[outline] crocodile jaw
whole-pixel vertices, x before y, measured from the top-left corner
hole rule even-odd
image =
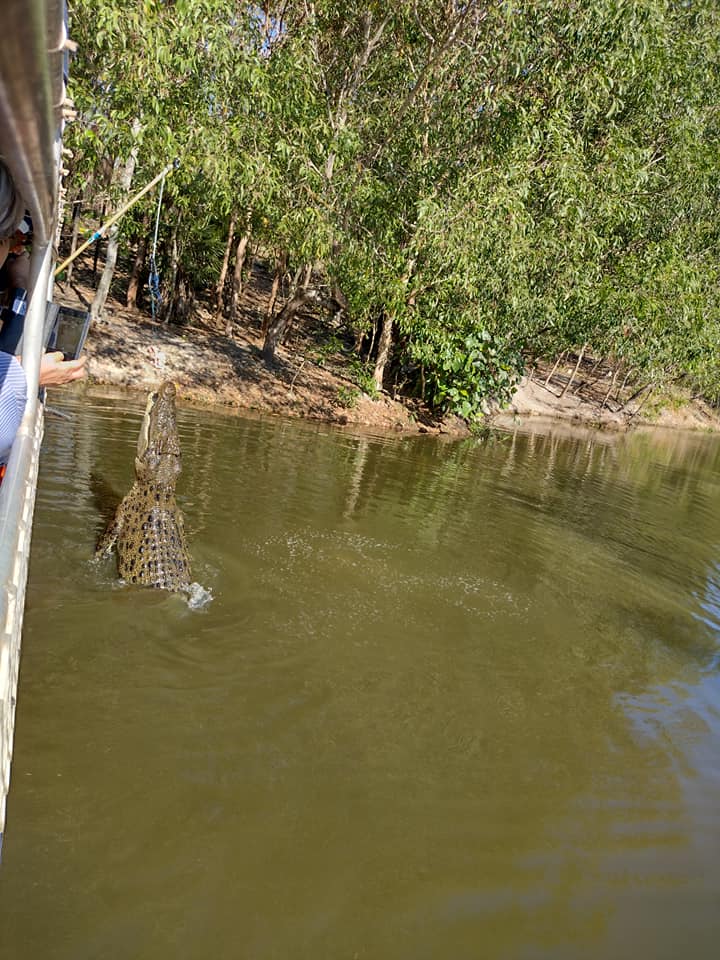
[[[176,389],[174,383],[167,381],[149,396],[138,439],[135,469],[137,481],[151,481],[163,484],[173,484],[181,471],[181,458],[177,430],[175,402]]]
[[[138,462],[143,460],[149,444],[150,414],[158,398],[158,393],[154,392],[149,395],[146,406],[137,443],[136,472],[138,468]]]

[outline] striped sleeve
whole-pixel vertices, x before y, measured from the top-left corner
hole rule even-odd
[[[0,353],[0,463],[6,463],[10,453],[10,449],[24,412],[27,398],[27,386],[25,374],[22,367],[16,358],[6,353]]]

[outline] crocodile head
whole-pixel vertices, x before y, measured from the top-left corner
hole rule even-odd
[[[149,396],[138,440],[135,468],[137,481],[161,484],[173,484],[182,470],[180,446],[178,437],[175,401],[176,391],[174,383],[167,381]]]

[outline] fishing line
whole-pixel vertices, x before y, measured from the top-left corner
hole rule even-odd
[[[152,249],[150,259],[150,269],[148,283],[150,294],[152,318],[156,320],[156,313],[161,304],[162,300],[160,288],[160,279],[156,261],[157,245],[161,210],[165,181],[165,175],[164,173],[160,185]]]

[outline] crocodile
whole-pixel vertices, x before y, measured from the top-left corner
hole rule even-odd
[[[176,386],[169,380],[149,396],[138,440],[135,462],[135,482],[119,505],[96,549],[95,558],[107,556],[116,548],[119,574],[125,582],[164,589],[175,592],[186,592],[190,587],[190,564],[185,543],[183,519],[175,499],[175,485],[182,468],[175,409]]]

